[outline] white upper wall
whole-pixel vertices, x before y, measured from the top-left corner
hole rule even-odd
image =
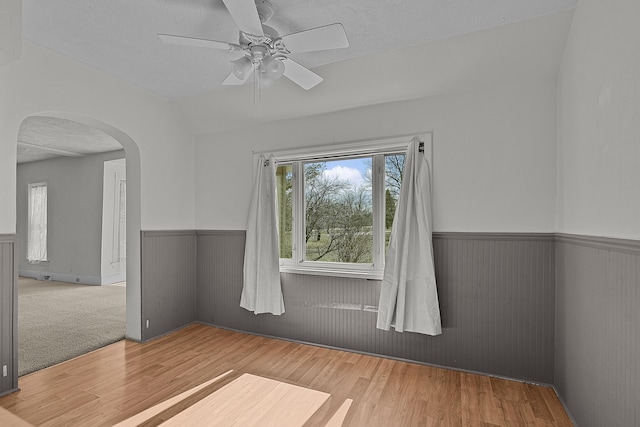
[[[556,78],[547,78],[459,93],[359,108],[309,117],[270,122],[235,131],[229,131],[198,137],[196,144],[196,229],[245,229],[252,187],[253,159],[252,152],[320,145],[434,131],[433,197],[434,231],[523,232],[555,232],[556,138]]]
[[[21,58],[0,68],[0,234],[16,232],[16,145],[19,126],[26,117],[52,111],[92,119],[120,130],[135,142],[140,152],[141,194],[141,225],[143,229],[192,229],[194,225],[194,138],[178,118],[169,102],[103,73],[24,41]]]
[[[559,83],[558,212],[558,228],[560,232],[632,239],[640,239],[640,27],[637,22],[640,15],[640,2],[636,0],[581,0],[575,14],[560,73]]]
[[[46,111],[60,111],[91,118],[119,129],[134,140],[140,149],[142,181],[142,229],[218,228],[244,229],[251,187],[251,150],[277,149],[365,139],[434,130],[435,158],[434,170],[435,226],[438,231],[555,231],[555,203],[556,75],[572,13],[564,12],[419,47],[335,64],[322,69],[328,79],[314,91],[291,94],[292,88],[270,88],[259,105],[253,105],[250,87],[241,87],[173,105],[118,80],[26,42],[22,59],[0,69],[0,227],[1,233],[15,230],[15,140],[23,118]],[[176,110],[193,133],[205,135],[197,138],[197,149]]]

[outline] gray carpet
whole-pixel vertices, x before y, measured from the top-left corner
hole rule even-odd
[[[78,356],[120,340],[125,337],[125,299],[126,287],[122,285],[92,286],[49,281],[38,281],[31,279],[19,278],[18,315],[18,372],[19,376],[27,374]]]

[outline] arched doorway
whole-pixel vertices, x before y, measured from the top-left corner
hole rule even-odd
[[[103,132],[119,143],[124,150],[126,159],[126,206],[127,210],[126,221],[126,251],[127,255],[126,270],[127,281],[126,292],[126,319],[125,323],[126,337],[132,340],[141,341],[141,325],[140,321],[141,313],[140,240],[141,210],[140,195],[141,190],[140,179],[140,156],[138,147],[131,137],[122,131],[106,123],[87,117],[61,112],[44,111],[28,117],[45,117],[75,122]]]

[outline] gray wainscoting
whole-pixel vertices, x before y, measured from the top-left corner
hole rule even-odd
[[[142,341],[146,341],[182,327],[196,320],[196,248],[197,244],[195,231],[141,231],[142,258],[141,309],[142,319]]]
[[[16,390],[18,386],[17,345],[17,297],[16,293],[17,267],[15,252],[15,247],[16,235],[0,234],[0,395],[8,393]],[[7,377],[2,376],[2,367],[7,366]]]
[[[554,377],[554,337],[555,243],[553,234],[438,233],[434,235],[434,253],[444,333],[435,338],[413,333],[386,332],[375,329],[380,282],[376,281],[293,274],[282,274],[286,313],[281,316],[255,315],[239,307],[241,290],[245,231],[206,232],[198,231],[197,321],[232,329],[428,363],[551,384]]]
[[[583,427],[596,426],[640,426],[640,242],[634,241],[559,234],[557,238],[556,363],[555,385],[579,425]]]
[[[240,294],[242,287],[245,238],[245,231],[222,231],[197,231],[197,250],[197,301],[196,308],[197,320],[206,323],[236,329],[241,329],[234,323],[239,321],[238,317],[250,313],[239,308]],[[248,323],[255,323],[255,318]],[[256,317],[252,315],[248,318]]]

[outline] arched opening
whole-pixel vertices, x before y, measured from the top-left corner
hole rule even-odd
[[[140,194],[141,190],[140,179],[140,156],[138,148],[133,139],[119,129],[100,121],[87,117],[72,114],[57,112],[42,112],[26,117],[25,121],[35,118],[47,118],[60,122],[69,121],[90,128],[98,133],[103,133],[116,142],[123,148],[126,162],[126,297],[125,336],[129,339],[141,341],[141,326],[140,322],[141,314],[140,239],[141,211]],[[48,145],[54,145],[53,153],[55,151],[55,141]]]

